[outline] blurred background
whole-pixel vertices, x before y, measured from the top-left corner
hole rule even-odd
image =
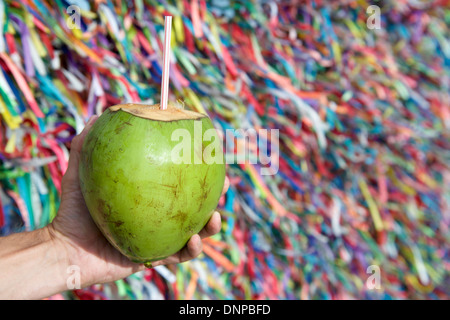
[[[195,260],[175,266],[158,267],[112,283],[64,292],[50,299],[448,299],[450,294],[450,167],[450,1],[387,0],[381,1],[326,1],[138,0],[66,1],[0,0],[0,236],[45,227],[55,216],[59,207],[61,178],[66,170],[71,139],[82,130],[87,119],[112,105],[127,102],[158,103],[160,95],[164,15],[173,15],[170,78],[170,101],[209,115],[219,133],[232,132],[224,144],[231,187],[219,205],[223,223],[221,232],[204,243],[204,253]],[[244,133],[252,129],[279,129],[279,136],[268,135],[248,142]],[[267,145],[271,164],[261,158],[261,141]],[[272,174],[261,174],[270,164],[278,170]],[[246,153],[242,155],[237,146],[247,143]]]

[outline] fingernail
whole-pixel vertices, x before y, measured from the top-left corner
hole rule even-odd
[[[199,235],[197,235],[198,237],[198,244],[197,245],[198,249],[202,250],[201,249],[203,248],[203,244],[201,239]]]
[[[202,244],[202,242],[200,236],[197,234],[196,234],[192,236],[191,239],[195,237],[197,238],[196,242],[196,246],[197,248],[201,248]]]

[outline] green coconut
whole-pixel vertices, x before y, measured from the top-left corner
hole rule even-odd
[[[217,206],[223,188],[225,177],[225,167],[223,154],[217,134],[210,119],[206,115],[169,106],[167,110],[160,110],[159,105],[152,106],[133,104],[126,104],[109,107],[93,125],[85,139],[82,149],[79,174],[81,188],[86,204],[95,223],[109,242],[118,250],[132,261],[140,263],[146,263],[163,259],[177,252],[185,246],[191,236],[199,232],[209,220]]]

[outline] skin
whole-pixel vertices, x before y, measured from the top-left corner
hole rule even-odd
[[[0,238],[0,273],[2,277],[0,284],[0,299],[41,299],[68,290],[67,284],[69,266],[76,265],[81,272],[81,287],[118,280],[145,269],[145,265],[132,262],[109,244],[98,229],[92,219],[86,206],[79,186],[78,171],[81,148],[86,135],[98,117],[94,116],[90,119],[82,133],[73,139],[71,147],[69,165],[62,182],[61,204],[56,217],[48,226],[37,230],[15,234]],[[205,227],[197,234],[192,237],[184,248],[175,254],[165,259],[153,262],[153,266],[173,264],[185,262],[195,258],[202,252],[202,240],[219,232],[221,227],[221,218],[219,213],[215,212]],[[229,182],[226,178],[223,194],[228,190]]]

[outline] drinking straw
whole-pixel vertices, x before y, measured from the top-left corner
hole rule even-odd
[[[169,86],[169,78],[170,56],[170,44],[171,34],[172,16],[165,16],[164,31],[164,37],[163,60],[163,66],[161,86],[161,96],[160,109],[163,110],[167,109],[167,105]]]

